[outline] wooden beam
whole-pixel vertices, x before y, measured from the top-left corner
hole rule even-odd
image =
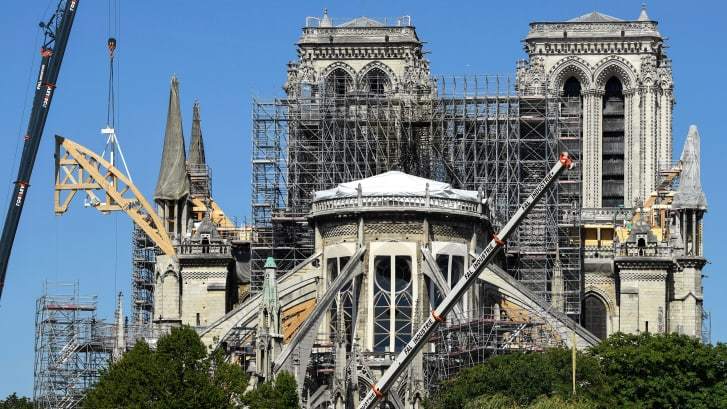
[[[106,203],[97,202],[96,208],[101,212],[124,211],[155,243],[165,254],[173,257],[176,253],[174,247],[162,221],[149,203],[135,186],[123,173],[97,154],[77,143],[60,136],[56,136],[56,185],[55,194],[56,204],[55,208],[57,213],[62,213],[66,211],[69,203],[77,191],[84,191],[97,199],[92,190],[102,190],[107,194]],[[79,179],[75,178],[66,167],[79,167]],[[61,190],[70,192],[66,198],[61,203],[60,196]],[[132,197],[125,197],[126,193],[131,193]],[[61,179],[61,171],[66,175]],[[61,157],[61,148],[65,151]],[[73,182],[71,184],[63,183],[67,181]],[[84,171],[88,179],[83,176]]]

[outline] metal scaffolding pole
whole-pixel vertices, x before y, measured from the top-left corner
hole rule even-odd
[[[252,291],[260,291],[264,261],[269,256],[275,257],[282,274],[312,254],[313,234],[305,218],[309,209],[313,192],[333,187],[339,183],[365,178],[390,170],[395,170],[452,184],[456,188],[475,190],[481,189],[490,200],[493,226],[506,221],[551,167],[560,150],[572,151],[578,161],[580,149],[580,110],[569,109],[580,102],[556,95],[519,95],[509,78],[496,76],[433,77],[431,92],[407,93],[399,90],[380,93],[352,91],[345,79],[329,76],[325,82],[305,85],[306,91],[284,99],[253,102],[252,211],[255,235],[252,245]],[[579,231],[572,206],[580,207],[580,175],[568,175],[533,211],[514,235],[507,249],[507,270],[542,297],[577,319],[580,312],[581,267]]]
[[[34,388],[33,399],[38,408],[75,408],[80,404],[86,390],[98,381],[101,369],[107,367],[114,345],[114,326],[96,319],[97,297],[80,296],[78,283],[51,283],[45,282],[43,295],[37,300],[34,378]]]

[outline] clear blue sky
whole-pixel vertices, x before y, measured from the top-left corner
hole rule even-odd
[[[117,127],[135,183],[150,198],[157,177],[171,73],[180,78],[185,131],[188,138],[193,99],[200,98],[208,161],[212,167],[214,195],[230,215],[242,218],[249,214],[251,98],[280,95],[286,72],[286,62],[296,57],[294,45],[307,15],[320,15],[326,6],[333,17],[411,15],[428,52],[434,74],[513,73],[516,60],[524,57],[521,44],[531,20],[565,20],[595,9],[620,18],[637,18],[640,0],[467,2],[350,0],[337,2],[303,1],[213,1],[185,0],[121,1],[118,55],[120,62],[120,116]],[[14,248],[0,311],[0,399],[13,391],[32,395],[35,303],[45,280],[80,280],[82,293],[99,295],[99,316],[112,318],[116,290],[124,291],[128,307],[130,276],[130,221],[124,214],[104,216],[76,201],[68,215],[57,217],[53,215],[53,134],[61,134],[99,151],[104,143],[98,130],[105,124],[107,63],[105,46],[108,30],[106,1],[81,0],[75,23]],[[720,267],[727,263],[727,252],[720,251],[720,231],[727,231],[724,154],[727,144],[723,137],[725,81],[721,78],[727,61],[723,50],[725,6],[720,2],[659,1],[649,1],[649,15],[660,22],[660,30],[669,40],[677,103],[674,115],[675,155],[679,153],[689,125],[698,124],[702,138],[702,177],[710,208],[705,221],[705,252],[711,263],[706,268],[705,290],[706,308],[713,313],[712,340],[727,340],[727,297],[722,296],[727,282]],[[48,7],[57,0],[24,0],[4,3],[0,19],[0,207],[4,218],[10,188],[17,170],[17,148],[25,130],[32,93],[25,97],[36,73],[39,46],[38,22],[48,16]]]

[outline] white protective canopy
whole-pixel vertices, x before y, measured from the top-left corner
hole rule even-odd
[[[478,191],[455,189],[449,184],[411,175],[398,171],[391,171],[356,181],[343,183],[331,189],[315,192],[312,200],[317,201],[336,198],[357,197],[359,192],[357,190],[360,184],[362,196],[408,196],[425,197],[428,191],[430,197],[445,198],[478,202]]]

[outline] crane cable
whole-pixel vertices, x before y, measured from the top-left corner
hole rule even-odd
[[[118,4],[118,0],[108,0],[108,6],[107,47],[109,59],[109,72],[107,102],[107,110],[106,127],[116,130],[117,104],[117,95],[115,91],[115,81],[119,81],[115,76],[115,63],[118,68],[118,63],[115,59],[119,21]],[[117,295],[118,267],[118,246],[119,242],[118,231],[118,215],[114,213],[114,259],[113,263],[114,277],[114,283],[112,299],[116,300]],[[116,145],[114,140],[114,144],[111,147],[112,151],[110,153],[112,159],[115,155]]]

